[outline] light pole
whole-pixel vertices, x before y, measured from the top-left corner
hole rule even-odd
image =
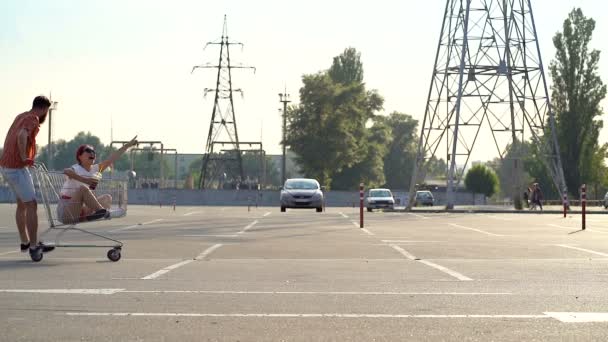
[[[51,170],[53,169],[52,160],[53,155],[52,148],[52,117],[53,111],[57,110],[58,101],[52,101],[51,99],[51,105],[49,109],[48,118],[48,147],[47,145],[48,152],[48,169]]]
[[[286,93],[279,93],[280,100],[283,104],[283,110],[282,114],[283,118],[283,122],[282,155],[281,179],[281,184],[284,184],[286,177],[286,119],[287,103],[291,102],[289,99],[290,95]]]

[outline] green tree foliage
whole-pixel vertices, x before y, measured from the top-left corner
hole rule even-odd
[[[332,188],[343,190],[354,190],[358,189],[360,181],[364,183],[366,187],[372,188],[381,186],[385,184],[384,163],[383,158],[386,154],[388,145],[391,138],[391,129],[381,120],[376,121],[365,133],[367,142],[364,150],[365,158],[351,167],[346,167],[340,172],[336,173],[333,177]]]
[[[349,84],[359,84],[363,82],[363,67],[360,58],[360,53],[356,51],[356,49],[350,47],[345,49],[341,55],[334,57],[333,63],[328,72],[331,79],[338,83],[346,85]]]
[[[418,122],[409,115],[396,112],[393,112],[390,116],[377,118],[382,124],[390,129],[391,134],[388,144],[387,153],[384,158],[384,172],[386,180],[386,187],[394,189],[408,189],[411,178],[417,151],[416,149],[417,145],[416,132]]]
[[[347,49],[344,54],[335,59],[330,72],[321,72],[316,74],[303,76],[303,86],[300,90],[300,104],[295,107],[290,107],[287,112],[288,125],[286,143],[297,156],[296,160],[302,172],[308,177],[316,178],[324,185],[330,187],[334,176],[347,168],[352,168],[366,159],[370,154],[369,139],[373,134],[368,132],[367,124],[374,116],[374,112],[382,108],[383,99],[374,91],[367,91],[362,81],[363,70],[358,55],[354,49]],[[381,164],[368,166],[375,168],[383,168]]]
[[[427,175],[434,178],[443,179],[447,179],[447,169],[448,165],[443,159],[439,159],[433,155],[427,162]]]
[[[523,177],[517,187],[523,191],[533,183],[539,183],[544,195],[548,199],[555,199],[559,198],[559,194],[543,159],[543,156],[537,145],[529,142],[518,142],[518,146],[520,150],[521,160],[524,170]],[[490,164],[492,168],[497,174],[499,181],[499,192],[502,197],[512,197],[513,185],[513,164],[512,160],[514,157],[511,145],[506,147],[504,159],[495,158]]]
[[[498,191],[499,183],[497,176],[492,169],[480,164],[481,165],[476,165],[469,169],[465,177],[465,185],[468,190],[474,193],[479,193],[483,194],[487,197],[491,197],[495,193]]]
[[[600,52],[596,50],[590,50],[589,46],[595,26],[595,21],[584,16],[581,9],[574,9],[568,16],[563,25],[563,32],[558,32],[554,37],[553,42],[556,49],[556,59],[550,64],[550,70],[553,82],[552,91],[552,100],[556,113],[557,131],[566,181],[570,193],[578,194],[578,188],[583,183],[601,182],[601,174],[605,174],[605,168],[602,157],[596,155],[605,153],[606,147],[600,148],[598,141],[599,132],[602,127],[602,121],[598,120],[602,112],[600,103],[606,96],[606,88],[598,74]]]
[[[116,150],[104,145],[98,137],[88,132],[79,132],[74,138],[68,141],[64,140],[60,140],[53,142],[53,148],[52,165],[54,170],[62,170],[71,166],[77,163],[76,156],[76,152],[79,146],[86,144],[93,146],[98,153],[97,160],[101,161],[109,157],[112,152]],[[49,166],[48,146],[44,146],[38,150],[38,155],[37,160]],[[114,168],[118,170],[128,170],[129,166],[128,162],[124,157],[115,163]]]

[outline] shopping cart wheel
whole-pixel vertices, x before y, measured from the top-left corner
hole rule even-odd
[[[121,250],[116,248],[115,248],[108,251],[107,254],[108,259],[114,262],[120,260],[121,256]]]
[[[43,253],[41,249],[40,249],[38,253],[30,254],[32,261],[36,262],[40,262],[43,258]]]

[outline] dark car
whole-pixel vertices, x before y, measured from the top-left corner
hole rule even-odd
[[[317,180],[304,178],[295,178],[293,179],[287,179],[281,190],[280,197],[281,212],[285,212],[287,208],[294,208],[299,209],[310,208],[314,208],[317,212],[321,212],[323,209],[323,193]]]
[[[417,191],[415,197],[414,202],[415,206],[421,205],[428,206],[433,206],[434,204],[434,198],[431,192],[427,190],[420,190],[422,191]]]

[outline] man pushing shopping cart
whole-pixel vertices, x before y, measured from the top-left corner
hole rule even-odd
[[[61,172],[48,171],[43,164],[35,164],[32,169],[34,183],[38,197],[43,201],[50,227],[43,235],[52,232],[57,232],[53,247],[93,247],[110,248],[106,256],[112,261],[117,261],[121,258],[122,242],[78,227],[78,223],[125,216],[127,208],[127,180],[103,179],[102,172],[110,167],[125,152],[131,147],[138,144],[136,136],[105,160],[96,164],[96,152],[94,146],[87,144],[79,146],[75,154],[77,163]],[[64,234],[70,231],[76,231],[109,242],[109,244],[71,244],[60,241]],[[42,260],[42,254],[30,256],[34,262]]]
[[[51,251],[57,247],[111,247],[107,255],[110,260],[119,261],[122,242],[78,228],[74,225],[80,222],[126,215],[127,189],[126,182],[122,181],[110,180],[100,183],[103,170],[109,168],[128,148],[137,145],[136,137],[99,164],[95,164],[96,156],[94,147],[90,145],[81,145],[76,152],[77,163],[61,172],[50,172],[41,164],[33,163],[36,152],[36,138],[42,124],[45,120],[51,104],[50,100],[44,96],[39,96],[34,99],[31,110],[18,115],[9,129],[5,140],[3,153],[0,159],[0,171],[17,198],[16,222],[21,240],[21,252],[28,251],[33,261],[41,261],[44,253]],[[46,245],[38,240],[37,200],[42,200],[51,227],[43,235],[53,230],[60,230],[53,245]],[[79,245],[59,243],[59,238],[69,230],[78,231],[114,242],[110,245]]]

